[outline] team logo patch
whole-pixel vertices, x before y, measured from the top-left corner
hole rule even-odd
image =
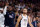
[[[13,18],[13,16],[11,15],[9,15],[9,18]]]

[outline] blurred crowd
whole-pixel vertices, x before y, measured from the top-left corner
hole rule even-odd
[[[18,16],[23,13],[24,12],[22,12],[24,8],[27,8],[28,10],[27,16],[28,14],[31,18],[31,21],[34,26],[35,27],[40,27],[40,2],[35,2],[37,3],[32,2],[29,0],[30,2],[23,0],[18,0],[20,1],[16,0],[3,0],[5,1],[0,1],[0,8],[4,8],[6,4],[8,4],[7,11],[11,11],[9,10],[12,9],[11,12],[12,10],[15,14],[15,22],[17,22]],[[28,26],[29,27],[29,23]],[[19,24],[19,26],[20,26],[20,25]]]

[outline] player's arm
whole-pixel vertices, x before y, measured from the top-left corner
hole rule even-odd
[[[6,3],[6,5],[3,11],[3,14],[6,15],[6,14],[8,3]]]
[[[28,15],[28,21],[30,26],[33,27],[32,23],[31,25],[30,17]]]
[[[20,15],[17,20],[16,26],[14,27],[18,27],[19,23],[22,18],[21,19],[21,15]]]
[[[13,18],[14,16],[14,25],[15,23],[15,12]]]

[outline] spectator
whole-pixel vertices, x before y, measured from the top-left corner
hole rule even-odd
[[[36,19],[34,17],[32,24],[33,22],[33,26],[36,27],[37,27]]]
[[[16,13],[12,12],[12,8],[13,7],[9,6],[9,10],[7,12],[5,16],[5,26],[14,27],[15,27],[15,14]]]

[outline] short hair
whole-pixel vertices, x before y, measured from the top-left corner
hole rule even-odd
[[[22,10],[27,9],[27,10],[29,9],[25,8]]]

